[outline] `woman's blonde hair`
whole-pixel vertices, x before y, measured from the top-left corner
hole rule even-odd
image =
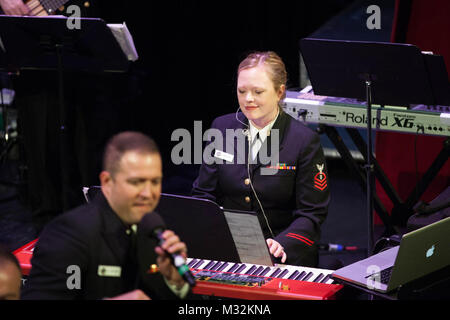
[[[275,91],[278,91],[283,84],[286,88],[287,78],[287,74],[284,62],[282,60],[278,54],[272,51],[268,51],[264,52],[255,52],[250,54],[239,64],[238,69],[238,75],[243,70],[248,69],[262,65],[266,67],[268,73],[274,85]],[[285,90],[279,104],[281,108],[281,103],[286,96],[286,90]]]

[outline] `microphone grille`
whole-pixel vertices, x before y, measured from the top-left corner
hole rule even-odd
[[[164,222],[162,218],[158,213],[154,212],[146,213],[139,224],[139,229],[145,233],[146,234],[152,235],[154,230],[159,229],[166,229],[165,223]]]

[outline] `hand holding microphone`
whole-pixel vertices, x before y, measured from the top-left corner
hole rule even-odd
[[[186,247],[184,243],[180,241],[178,236],[169,230],[166,230],[160,234],[160,246],[156,247],[155,251],[158,255],[157,262],[159,269],[161,273],[169,282],[177,285],[177,287],[181,287],[184,283],[183,274],[184,274],[183,265],[185,265],[186,251]]]
[[[187,250],[186,246],[173,231],[167,230],[163,221],[159,214],[153,212],[145,215],[141,222],[141,226],[149,236],[159,240],[159,246],[155,248],[155,252],[158,254],[157,263],[161,273],[169,282],[181,287],[185,280],[191,286],[195,286],[195,279],[186,264],[186,254]]]

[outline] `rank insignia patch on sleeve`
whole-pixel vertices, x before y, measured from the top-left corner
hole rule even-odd
[[[317,164],[316,166],[319,171],[314,177],[314,187],[319,190],[322,191],[326,189],[327,187],[327,179],[326,175],[323,171],[324,167],[324,164]]]

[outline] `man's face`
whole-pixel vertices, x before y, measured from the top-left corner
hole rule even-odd
[[[246,117],[254,123],[257,127],[262,128],[272,121],[275,117],[278,111],[278,103],[284,91],[284,85],[277,92],[274,88],[274,85],[267,72],[265,66],[258,66],[251,68],[242,70],[239,74],[237,84],[237,95],[241,111],[243,112]]]
[[[144,215],[154,210],[159,202],[162,184],[162,163],[160,155],[156,153],[141,153],[134,151],[128,151],[122,157],[117,172],[112,175],[108,171],[103,171],[100,175],[102,190],[110,205],[123,222],[127,224],[134,224],[139,223]]]
[[[16,300],[20,299],[21,278],[21,274],[17,267],[14,263],[9,261],[4,261],[0,267],[0,300]]]

